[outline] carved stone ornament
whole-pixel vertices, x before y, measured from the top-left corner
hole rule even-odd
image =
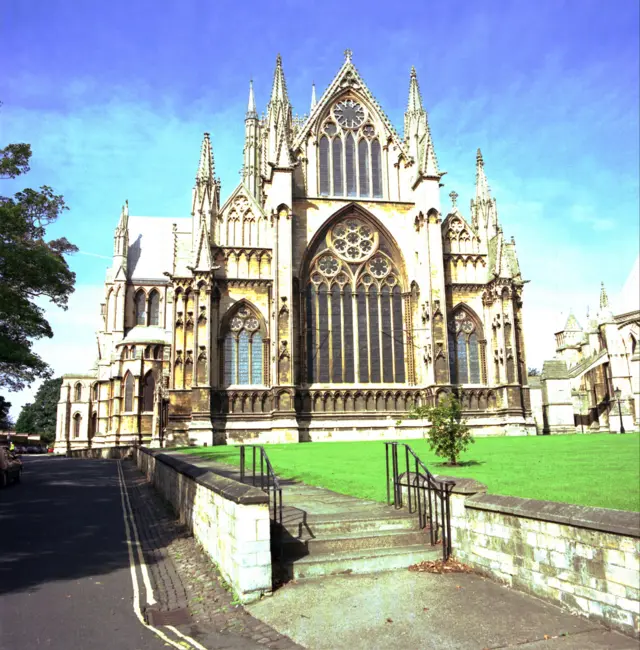
[[[185,360],[185,364],[190,365],[188,364],[193,364],[193,351],[191,350],[187,350],[187,356]]]
[[[425,324],[430,321],[429,306],[429,302],[425,301],[422,306],[422,313],[421,315],[422,323]]]
[[[287,298],[288,297],[284,296],[280,299],[282,300],[282,304],[279,311],[279,315],[282,316],[288,316],[289,312],[289,309],[287,305]]]
[[[429,366],[432,361],[432,348],[431,344],[427,344],[424,348],[423,358],[426,366]]]
[[[289,359],[290,355],[288,347],[288,341],[283,339],[280,343],[279,360],[285,359]]]

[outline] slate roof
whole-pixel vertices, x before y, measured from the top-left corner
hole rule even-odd
[[[137,217],[131,216],[128,221],[129,235],[129,243],[127,265],[127,272],[129,280],[137,281],[152,280],[161,280],[166,283],[164,272],[173,272],[174,245],[173,224],[176,224],[179,232],[191,232],[191,218],[145,217]]]
[[[545,379],[569,379],[569,374],[566,362],[561,360],[548,360],[543,363],[542,378]]]

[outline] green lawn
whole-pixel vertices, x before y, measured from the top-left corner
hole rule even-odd
[[[443,466],[442,461],[433,455],[424,439],[407,441],[434,474],[474,478],[486,484],[490,493],[634,511],[640,511],[640,433],[622,435],[601,434],[518,437],[478,438],[462,458],[467,465],[456,467]],[[264,445],[276,473],[281,477],[298,479],[312,485],[328,488],[340,493],[382,501],[386,500],[384,444],[376,442],[338,442]],[[225,463],[239,465],[239,448],[235,446],[183,448],[183,453],[200,455]]]

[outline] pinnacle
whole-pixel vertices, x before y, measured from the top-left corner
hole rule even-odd
[[[271,103],[276,102],[282,102],[289,105],[289,102],[284,74],[282,66],[282,59],[279,53],[276,60],[276,69],[275,69],[273,85],[271,96]]]
[[[202,146],[200,159],[196,177],[198,182],[213,182],[214,178],[214,163],[210,140],[210,134],[205,131]]]
[[[410,80],[409,97],[408,102],[407,113],[423,112],[423,106],[415,67],[412,67],[411,71]]]
[[[485,200],[490,199],[490,192],[484,168],[484,162],[480,148],[478,148],[476,158],[476,200]]]
[[[316,90],[315,83],[312,83],[311,107],[311,112],[314,109],[317,103],[316,94]]]
[[[601,309],[605,308],[609,306],[609,302],[607,293],[605,287],[603,280],[601,283],[600,300],[600,307]]]
[[[480,148],[478,148],[477,151],[476,157],[476,161],[477,165],[481,166],[485,165],[484,164],[482,153]]]
[[[247,117],[257,117],[257,113],[254,92],[253,86],[253,82],[251,79],[250,82],[249,95],[247,113]]]

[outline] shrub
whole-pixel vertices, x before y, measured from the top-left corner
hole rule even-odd
[[[447,394],[439,400],[437,405],[432,407],[424,406],[415,407],[409,414],[410,419],[421,419],[425,418],[431,420],[431,428],[424,434],[431,449],[437,456],[448,459],[450,465],[457,465],[460,454],[466,451],[469,444],[475,442],[467,425],[462,416],[462,411],[460,403],[454,394]]]

